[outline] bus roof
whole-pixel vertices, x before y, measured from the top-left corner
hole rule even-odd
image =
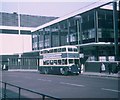
[[[55,47],[47,48],[39,50],[39,51],[46,50],[54,49],[63,48],[78,48],[76,46],[66,45],[67,46],[63,46]]]

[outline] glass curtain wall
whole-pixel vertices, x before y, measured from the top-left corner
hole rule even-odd
[[[56,47],[59,46],[59,33],[58,24],[57,24],[50,26],[51,30],[52,40],[51,38],[52,44],[51,45],[52,47]]]
[[[72,45],[76,45],[78,40],[77,27],[77,23],[75,22],[77,22],[74,17],[72,18],[71,18],[67,21],[69,21],[69,32],[70,44]]]
[[[38,49],[43,49],[44,47],[43,42],[44,38],[43,33],[43,29],[42,29],[38,31],[40,32],[39,33],[38,38],[39,38],[38,45]]]
[[[44,48],[49,48],[50,46],[50,28],[48,27],[46,28],[45,28],[43,32],[44,32],[44,40],[45,38],[44,43]]]
[[[113,12],[114,11],[110,10],[99,9],[98,12],[98,24],[99,32],[98,39],[99,37],[99,42],[114,42],[114,37],[113,22]]]
[[[38,31],[35,31],[32,35],[32,48],[33,50],[37,50],[37,49],[38,45],[37,47],[38,39]]]
[[[95,42],[95,34],[94,21],[94,11],[92,11],[84,13],[80,16],[82,16],[82,43],[86,43]]]
[[[63,46],[68,44],[68,27],[67,20],[63,20],[65,21],[62,21],[59,23],[60,27],[60,45]]]

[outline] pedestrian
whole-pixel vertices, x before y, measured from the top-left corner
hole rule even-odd
[[[120,65],[118,61],[115,69],[115,73],[118,73],[120,70]]]
[[[101,66],[101,71],[104,72],[105,72],[105,64],[103,62]]]
[[[82,63],[81,68],[81,73],[85,72],[84,71],[84,65]]]
[[[6,65],[4,63],[3,68],[4,71],[6,69]]]
[[[118,65],[118,73],[120,70],[120,63],[119,61],[117,67]]]
[[[112,64],[110,63],[108,65],[108,69],[110,75],[112,72]]]

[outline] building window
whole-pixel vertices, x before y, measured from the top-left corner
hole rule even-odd
[[[91,29],[83,31],[82,39],[85,40],[95,38],[95,29]]]
[[[34,42],[33,45],[33,49],[36,50],[37,50],[37,42]]]
[[[59,46],[59,37],[58,33],[53,33],[52,36],[52,46],[54,47]]]
[[[95,61],[95,56],[90,56],[88,59],[88,61]]]
[[[43,48],[43,41],[39,41],[39,48]]]
[[[49,47],[50,46],[49,35],[50,34],[45,34],[45,47]]]
[[[109,56],[108,59],[110,61],[115,61],[115,57],[113,56]]]
[[[99,59],[99,61],[104,62],[102,61],[106,61],[106,56],[100,56]]]
[[[43,48],[43,35],[42,32],[39,36],[39,40],[38,45],[40,49]]]
[[[70,33],[70,42],[75,42],[76,40],[76,33],[72,33],[71,35]]]
[[[91,29],[89,30],[88,31],[88,37],[89,39],[94,38],[95,38],[95,29]]]

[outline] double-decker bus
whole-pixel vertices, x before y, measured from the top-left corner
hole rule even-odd
[[[40,55],[38,69],[40,73],[45,74],[64,74],[62,75],[74,74],[78,75],[80,71],[79,64],[79,55],[78,50],[76,46],[62,46],[58,47],[48,48],[40,50],[39,55]]]

